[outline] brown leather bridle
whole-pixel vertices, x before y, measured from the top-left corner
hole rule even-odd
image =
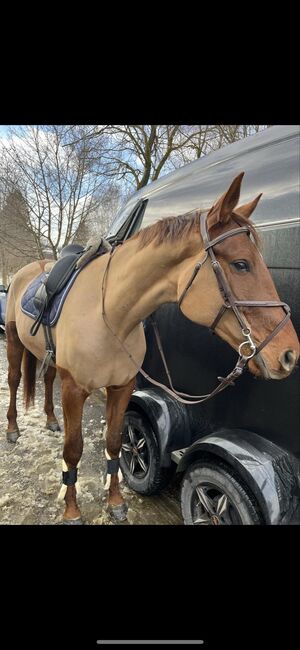
[[[286,303],[279,301],[242,301],[235,299],[222,268],[215,255],[213,247],[230,237],[246,233],[250,237],[251,229],[246,225],[228,231],[211,240],[208,234],[206,213],[201,213],[200,218],[200,232],[204,245],[205,255],[202,261],[197,262],[190,278],[179,299],[178,304],[180,306],[200,270],[209,257],[218,283],[219,289],[224,301],[210,328],[214,330],[227,309],[231,309],[235,315],[241,327],[241,332],[244,338],[238,349],[239,357],[234,369],[224,378],[218,377],[220,383],[211,393],[204,395],[190,395],[177,391],[173,386],[170,374],[162,347],[161,341],[157,327],[152,317],[151,318],[158,347],[168,379],[170,388],[152,378],[137,364],[124,344],[115,333],[108,322],[104,309],[105,283],[111,259],[115,249],[111,251],[103,277],[102,288],[102,315],[105,323],[142,376],[151,383],[161,388],[179,401],[186,404],[197,404],[209,400],[230,385],[234,385],[234,380],[240,377],[251,358],[257,355],[278,333],[287,323],[291,315],[290,307]],[[280,307],[284,309],[285,316],[268,336],[256,347],[251,335],[251,329],[246,322],[240,309],[244,307]],[[183,399],[187,397],[189,400]]]

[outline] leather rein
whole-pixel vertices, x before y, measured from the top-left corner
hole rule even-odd
[[[201,213],[200,218],[200,232],[204,245],[205,255],[203,260],[197,262],[190,278],[179,299],[178,304],[180,306],[193,283],[198,273],[208,258],[210,259],[218,284],[219,289],[224,301],[210,328],[213,332],[227,309],[231,309],[238,320],[244,340],[238,347],[239,358],[234,368],[225,378],[218,377],[219,384],[210,393],[203,395],[190,395],[176,390],[173,385],[163,350],[159,333],[156,324],[150,315],[158,348],[168,379],[170,388],[150,377],[136,362],[127,348],[114,331],[110,325],[105,312],[105,291],[108,272],[111,261],[116,248],[111,250],[103,277],[102,286],[102,315],[105,323],[124,351],[136,367],[139,373],[152,384],[162,389],[178,401],[185,404],[196,404],[204,402],[212,398],[230,385],[234,385],[234,381],[241,376],[251,358],[258,354],[277,334],[287,323],[291,315],[290,307],[286,303],[279,301],[244,301],[236,300],[230,288],[223,270],[215,255],[213,247],[227,238],[245,233],[250,237],[251,231],[247,225],[236,228],[226,232],[211,240],[208,235],[206,217],[206,213]],[[256,347],[251,335],[251,329],[244,319],[241,311],[242,307],[280,307],[284,309],[285,316],[268,336]]]

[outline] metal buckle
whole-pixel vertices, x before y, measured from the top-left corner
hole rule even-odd
[[[243,328],[242,331],[243,335],[245,336],[246,340],[242,342],[239,346],[238,351],[240,356],[246,359],[251,359],[256,353],[256,347],[251,337],[251,332],[250,328]],[[249,346],[252,351],[249,355],[245,354],[242,351],[243,346]]]

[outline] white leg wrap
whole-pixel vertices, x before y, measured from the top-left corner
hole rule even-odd
[[[62,461],[62,469],[64,472],[68,471],[68,467],[63,458]],[[80,459],[77,465],[77,469],[79,469],[81,465],[81,459]]]
[[[60,502],[64,500],[66,494],[67,488],[68,487],[64,484],[62,484],[62,485],[59,492],[57,497],[57,501]]]
[[[110,486],[110,483],[111,475],[106,472],[104,475],[105,484],[104,485],[104,490],[108,490]],[[121,483],[123,479],[121,468],[119,468],[118,473],[118,477],[119,483]],[[108,452],[106,448],[105,451],[105,456],[107,460],[111,460],[111,457]],[[121,456],[121,452],[119,452],[119,459]]]

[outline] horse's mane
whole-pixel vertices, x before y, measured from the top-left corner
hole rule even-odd
[[[192,231],[199,231],[199,217],[201,212],[198,210],[183,215],[168,217],[162,219],[138,232],[134,237],[138,239],[139,249],[143,248],[151,243],[158,246],[164,243],[174,243],[180,239],[188,237]],[[239,226],[247,225],[257,246],[259,244],[259,239],[254,224],[241,214],[232,213],[232,218]]]

